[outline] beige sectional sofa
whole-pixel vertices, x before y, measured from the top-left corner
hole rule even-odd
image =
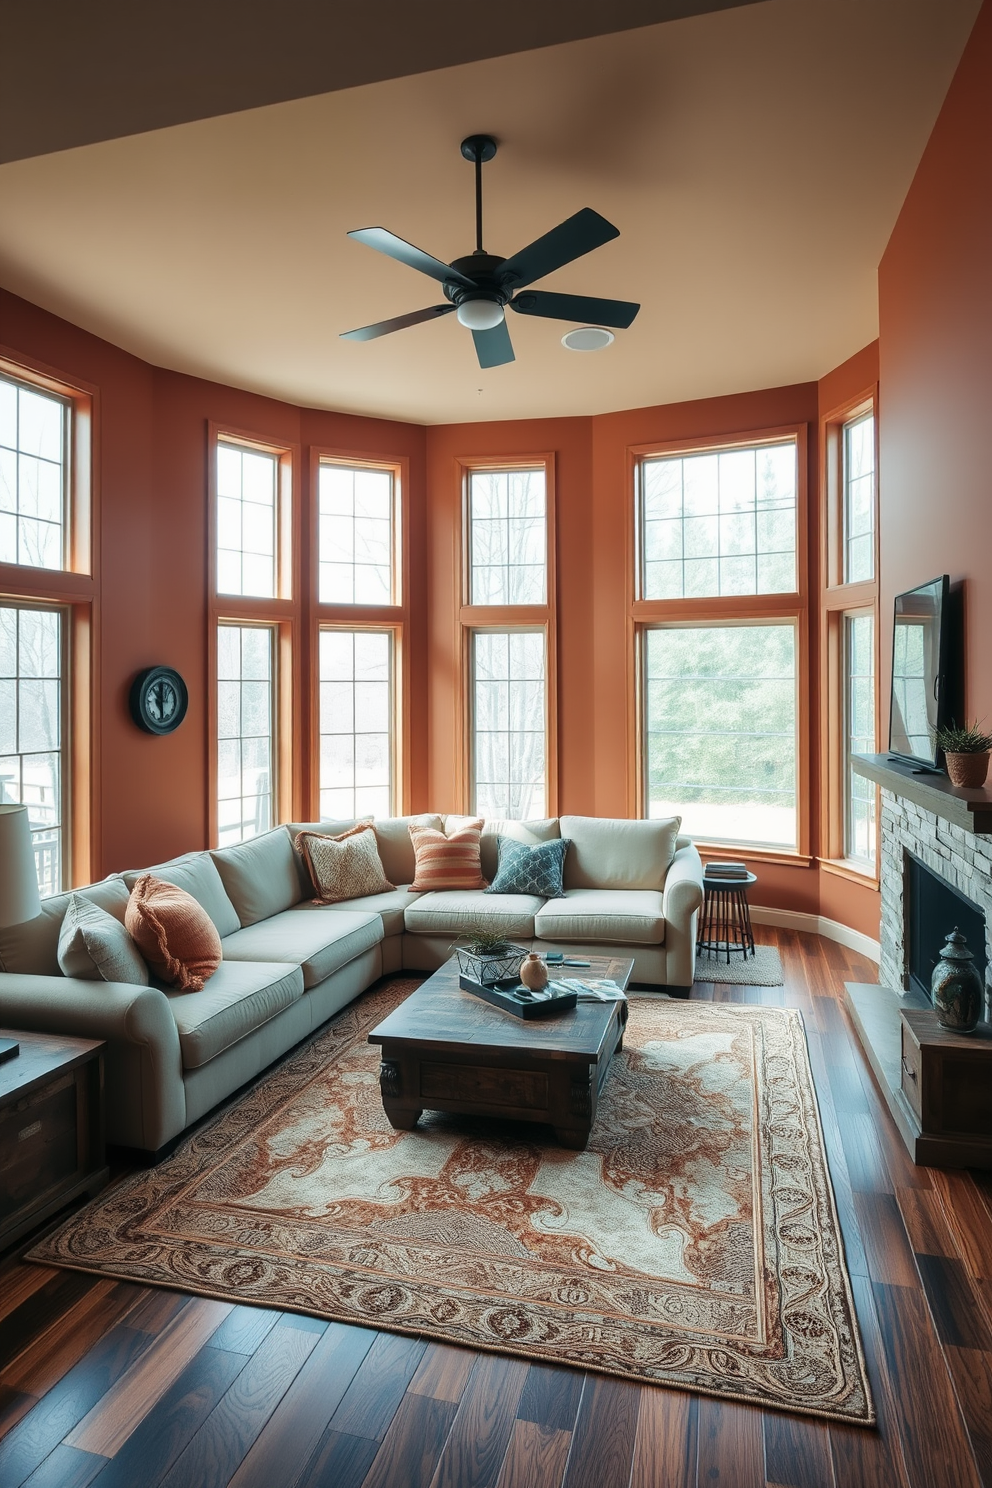
[[[130,887],[143,871],[186,889],[206,910],[221,936],[224,962],[199,993],[62,976],[57,957],[59,933],[69,896],[48,899],[36,921],[0,931],[0,1027],[105,1039],[108,1141],[152,1153],[161,1152],[183,1131],[333,1015],[386,972],[435,970],[451,954],[452,942],[481,917],[499,920],[512,940],[529,948],[629,955],[634,961],[633,981],[685,993],[693,980],[696,915],[703,899],[700,857],[689,839],[679,836],[670,866],[657,855],[664,838],[659,823],[575,817],[528,823],[489,821],[482,837],[483,873],[494,878],[499,833],[532,843],[568,836],[563,898],[452,892],[413,893],[414,856],[407,825],[414,819],[440,828],[461,819],[425,815],[376,821],[374,826],[386,876],[399,887],[388,893],[327,906],[313,904],[310,877],[292,842],[303,827],[334,834],[352,823],[288,824],[233,848],[188,854],[160,865],[119,874],[77,892],[123,921]]]

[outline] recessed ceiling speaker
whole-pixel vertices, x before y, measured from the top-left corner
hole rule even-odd
[[[603,327],[586,326],[574,329],[568,332],[561,338],[563,346],[574,351],[593,351],[602,349],[611,344],[615,339],[613,332]]]

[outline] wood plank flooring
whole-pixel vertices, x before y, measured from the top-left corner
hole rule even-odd
[[[840,1217],[879,1417],[878,1430],[837,1425],[445,1345],[39,1267],[11,1258],[0,1268],[0,1483],[5,1488],[132,1488],[602,1488],[992,1488],[992,1175],[913,1167],[880,1099],[840,1002],[844,980],[873,981],[873,965],[825,939],[759,927],[763,941],[780,946],[786,970],[785,988],[758,989],[696,984],[696,997],[798,1007],[803,1013]]]

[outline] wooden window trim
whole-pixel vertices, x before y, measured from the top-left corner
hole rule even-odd
[[[455,737],[461,742],[457,752],[455,794],[463,812],[470,812],[473,791],[474,693],[471,665],[472,632],[545,631],[546,812],[549,818],[559,814],[557,534],[556,517],[556,455],[554,450],[513,455],[456,457],[460,489],[459,518],[454,536],[458,599],[454,619],[454,653],[459,659],[455,698]],[[472,473],[483,471],[533,470],[542,468],[545,474],[546,526],[546,601],[544,605],[481,606],[469,604],[470,586],[469,484]]]
[[[95,764],[100,757],[98,690],[99,686],[99,509],[97,481],[99,466],[99,390],[92,384],[66,377],[55,367],[0,344],[0,374],[64,398],[70,406],[66,556],[69,566],[59,571],[0,563],[0,602],[57,606],[64,614],[63,663],[67,673],[63,681],[63,874],[66,889],[90,883],[100,874],[102,861],[100,773]]]
[[[733,852],[753,860],[804,866],[812,862],[812,825],[810,807],[812,764],[811,710],[802,703],[810,696],[811,680],[809,592],[808,424],[801,422],[692,440],[663,441],[628,446],[626,453],[628,499],[626,503],[627,687],[627,815],[642,819],[645,811],[645,744],[643,734],[643,637],[646,630],[658,625],[716,625],[781,620],[793,620],[797,633],[797,840],[795,850],[744,846],[707,840],[698,844],[702,854]],[[640,597],[640,502],[639,467],[645,458],[759,447],[794,439],[797,465],[796,498],[797,590],[790,593],[649,601]]]
[[[319,820],[319,630],[326,627],[344,630],[391,630],[393,639],[393,783],[394,809],[403,816],[412,810],[410,697],[412,676],[409,547],[404,538],[410,523],[410,461],[406,456],[386,457],[373,451],[325,445],[310,446],[308,470],[308,518],[304,530],[303,568],[309,654],[302,673],[309,679],[310,704],[307,728],[308,757],[305,769],[307,819]],[[393,474],[393,604],[380,606],[320,603],[319,596],[319,477],[321,463],[389,471]]]
[[[845,738],[846,720],[844,623],[846,614],[870,611],[874,617],[874,704],[876,736],[880,717],[879,532],[879,450],[878,383],[873,383],[820,416],[820,616],[819,741],[820,777],[819,864],[826,872],[873,888],[879,883],[879,835],[876,831],[876,860],[874,868],[845,857]],[[844,534],[843,426],[870,412],[874,417],[875,464],[873,580],[842,583]],[[879,796],[876,790],[876,821],[879,813]]]
[[[274,823],[303,818],[303,777],[293,740],[302,736],[303,706],[302,670],[297,662],[301,652],[302,618],[300,535],[303,524],[299,474],[301,463],[300,446],[212,420],[207,422],[207,488],[206,561],[208,602],[206,646],[207,704],[206,769],[208,785],[206,833],[211,846],[218,842],[217,625],[268,626],[273,629],[274,701],[273,717],[276,783],[273,798]],[[223,442],[273,455],[277,458],[277,515],[276,596],[272,598],[223,594],[217,591],[217,446]]]

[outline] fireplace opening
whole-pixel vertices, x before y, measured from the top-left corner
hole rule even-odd
[[[907,934],[910,987],[929,998],[932,974],[947,936],[957,926],[965,937],[973,955],[975,967],[984,983],[987,963],[985,915],[981,908],[965,897],[913,855],[907,852],[908,879],[907,890]]]

